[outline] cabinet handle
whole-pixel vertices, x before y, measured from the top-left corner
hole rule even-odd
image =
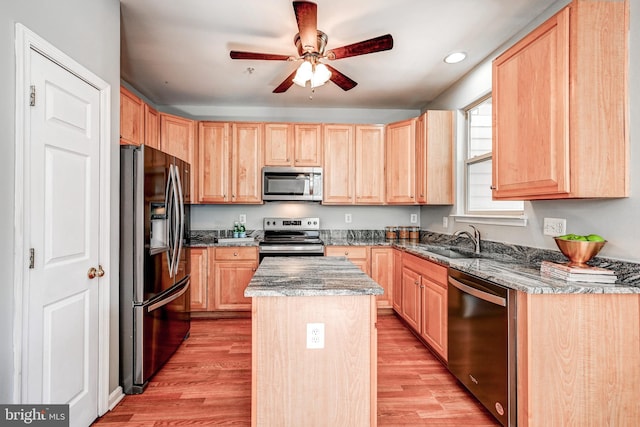
[[[414,283],[417,287],[419,285],[419,281],[416,280]]]
[[[238,255],[237,251],[236,253],[235,251],[233,254],[234,257],[237,257]]]
[[[497,189],[497,187],[493,185],[492,186],[491,184],[490,189],[493,190]]]
[[[347,251],[345,251],[345,256],[348,256],[349,254],[349,252]]]

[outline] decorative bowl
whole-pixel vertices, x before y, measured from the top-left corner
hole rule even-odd
[[[554,239],[559,249],[569,260],[569,265],[583,265],[599,253],[606,243],[606,241],[592,241],[570,240],[555,238]]]

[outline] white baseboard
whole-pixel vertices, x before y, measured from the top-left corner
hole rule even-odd
[[[109,411],[113,409],[124,397],[125,395],[123,392],[122,387],[119,386],[109,394]]]

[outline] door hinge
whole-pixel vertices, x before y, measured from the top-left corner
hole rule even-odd
[[[29,269],[34,269],[35,259],[35,252],[34,248],[30,248],[29,253],[30,253],[29,258]]]
[[[36,104],[36,89],[35,85],[31,85],[30,88],[30,106],[35,106]]]

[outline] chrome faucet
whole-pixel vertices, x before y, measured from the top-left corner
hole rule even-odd
[[[476,254],[479,254],[481,250],[481,238],[479,230],[474,226],[473,225],[469,225],[473,230],[474,234],[472,236],[470,232],[458,230],[453,234],[456,236],[464,235],[466,236],[473,242],[474,246],[474,250]]]

